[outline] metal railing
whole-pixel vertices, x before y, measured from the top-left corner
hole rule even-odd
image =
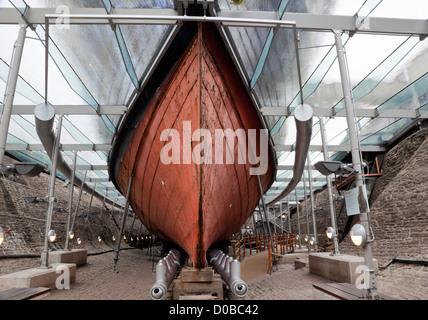
[[[267,272],[271,273],[273,267],[280,257],[293,252],[297,243],[296,235],[291,233],[275,233],[272,234],[274,250],[272,250],[271,241],[270,243],[269,235],[265,234],[249,235],[245,235],[238,239],[231,240],[232,251],[233,259],[241,262],[248,256],[254,255],[267,250],[269,259]]]

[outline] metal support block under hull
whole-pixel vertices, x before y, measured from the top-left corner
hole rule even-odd
[[[193,300],[223,300],[223,282],[219,274],[214,274],[214,270],[211,268],[195,269],[197,268],[192,268],[188,269],[183,269],[179,277],[173,281],[172,292],[172,300],[185,300],[190,298]]]

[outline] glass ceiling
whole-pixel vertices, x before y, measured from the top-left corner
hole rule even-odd
[[[279,169],[276,181],[266,195],[267,200],[272,199],[286,187],[293,173],[288,167],[294,164],[293,147],[296,137],[293,115],[279,111],[267,114],[262,111],[274,108],[291,111],[302,102],[313,106],[314,114],[324,117],[331,159],[342,159],[349,143],[341,82],[333,30],[340,30],[341,21],[354,22],[354,32],[343,32],[342,39],[345,46],[354,103],[357,117],[361,147],[374,146],[382,148],[419,118],[428,117],[428,42],[423,40],[428,31],[421,34],[417,27],[420,20],[425,22],[428,5],[427,0],[408,0],[404,9],[399,0],[324,0],[312,1],[290,0],[246,0],[242,1],[218,0],[215,12],[219,17],[245,17],[271,19],[296,20],[298,53],[300,64],[297,68],[295,40],[293,30],[242,26],[223,26],[226,37],[258,106],[263,114],[275,146],[283,151],[277,151]],[[89,24],[72,24],[64,29],[52,24],[49,28],[48,101],[53,105],[66,107],[61,138],[64,158],[71,166],[74,152],[78,151],[77,174],[81,179],[87,169],[87,184],[112,200],[124,203],[124,199],[109,180],[106,166],[111,143],[122,115],[150,75],[151,69],[176,27],[160,23],[139,25],[119,24]],[[32,106],[44,102],[45,82],[45,13],[114,14],[135,14],[133,9],[147,9],[143,14],[166,15],[180,15],[176,0],[89,0],[0,0],[0,91],[5,91],[12,56],[20,24],[29,19],[32,27],[27,30],[14,101],[14,109],[7,139],[7,153],[23,161],[36,161],[47,165],[51,163],[37,136]],[[312,164],[322,159],[319,116],[314,116],[312,138],[308,157]],[[312,170],[313,188],[322,188],[326,182],[317,170]],[[303,182],[297,188],[299,198],[303,197]],[[301,77],[303,102],[300,97],[299,72]],[[3,109],[4,96],[0,96],[0,108]],[[326,24],[322,18],[326,15],[331,18]],[[36,9],[43,19],[37,19]],[[408,23],[408,19],[415,19],[414,23]],[[415,26],[410,32],[408,25]],[[16,19],[10,18],[16,12]]]

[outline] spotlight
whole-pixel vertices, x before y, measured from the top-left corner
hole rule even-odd
[[[112,237],[113,242],[114,241],[116,241],[116,239],[114,235]]]
[[[79,246],[82,242],[83,241],[79,238],[77,238],[77,242]]]
[[[73,239],[75,235],[73,231],[69,231],[69,234],[68,235],[70,240],[72,240]]]
[[[366,232],[364,227],[360,224],[355,224],[352,228],[350,232],[351,239],[353,243],[357,246],[364,246],[366,242]]]
[[[348,176],[356,172],[355,171],[355,170],[349,166],[339,161],[319,161],[314,165],[317,170],[322,174],[327,176],[334,173],[337,174],[341,175]]]
[[[329,226],[326,230],[326,235],[328,239],[332,239],[334,235],[334,228],[330,227]]]
[[[125,234],[123,237],[123,240],[126,240],[127,238]]]
[[[51,243],[55,241],[56,239],[56,234],[54,230],[50,230],[48,233],[48,238],[50,243],[51,241]]]
[[[24,198],[26,199],[26,200],[31,203],[36,203],[45,202],[45,199],[41,197],[33,196],[29,196]]]
[[[3,242],[5,237],[5,233],[3,229],[0,227],[0,246],[1,246]]]
[[[310,237],[309,240],[310,245],[314,245],[315,242],[315,238],[314,237]]]
[[[304,240],[306,242],[310,241],[309,240],[309,236],[307,235],[305,235]]]
[[[101,242],[102,240],[101,236],[98,236],[97,240],[98,238],[98,242]]]
[[[36,176],[46,168],[42,165],[38,163],[24,162],[17,162],[0,169],[0,172],[4,172],[5,173],[23,175],[27,176],[32,177]]]

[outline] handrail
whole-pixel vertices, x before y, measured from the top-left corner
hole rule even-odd
[[[295,234],[287,233],[273,233],[273,241],[275,248],[275,252],[272,252],[272,248],[270,244],[269,237],[267,234],[247,235],[243,235],[241,239],[236,239],[231,241],[233,258],[241,262],[246,258],[247,252],[251,256],[267,250],[269,259],[268,268],[267,272],[271,273],[277,257],[285,256],[286,254],[293,253],[296,245],[296,239]],[[247,247],[250,251],[246,252]]]

